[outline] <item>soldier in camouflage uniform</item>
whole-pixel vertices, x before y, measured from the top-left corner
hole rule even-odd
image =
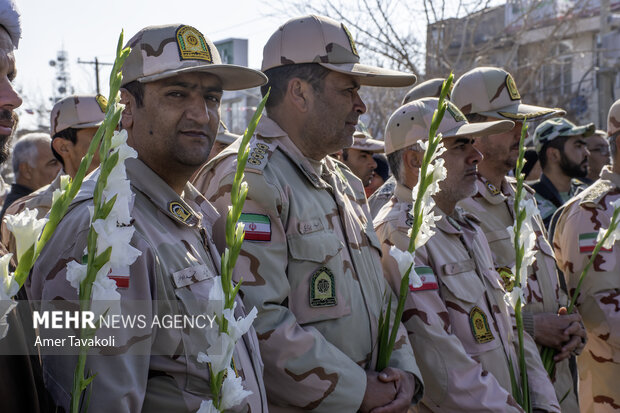
[[[103,121],[107,104],[106,99],[101,95],[88,95],[84,96],[69,96],[57,102],[53,107],[50,118],[52,141],[52,151],[55,157],[63,166],[57,176],[50,184],[43,187],[30,194],[15,201],[7,209],[4,215],[15,215],[27,208],[36,210],[38,219],[45,217],[51,208],[54,192],[60,189],[61,176],[67,174],[73,179],[76,173],[82,158],[87,152],[91,141],[99,126]],[[11,253],[16,253],[15,239],[3,220],[1,227],[1,240]],[[97,151],[88,172],[94,170],[99,164],[99,156]]]
[[[125,163],[134,196],[131,213],[135,230],[131,244],[142,253],[130,268],[111,271],[121,297],[121,312],[125,314],[129,305],[139,300],[146,301],[153,314],[197,315],[194,303],[207,300],[220,266],[220,258],[212,239],[212,225],[219,215],[187,180],[207,158],[219,126],[219,105],[223,90],[234,90],[258,86],[266,82],[266,77],[260,72],[238,66],[222,65],[216,47],[196,29],[185,25],[148,26],[127,42],[133,48],[123,67],[123,84],[120,101],[126,105],[121,121],[122,127],[128,131],[128,142],[138,151],[138,159],[130,159]],[[116,331],[116,347],[100,349],[99,354],[88,358],[86,369],[98,374],[93,383],[90,411],[113,412],[196,412],[202,400],[210,398],[209,367],[196,361],[197,351],[205,351],[209,343],[201,332],[153,327],[148,323],[145,329]],[[66,263],[72,260],[81,262],[89,226],[89,204],[96,177],[90,177],[37,261],[31,276],[30,298],[36,300],[75,300],[78,294],[66,279]],[[240,411],[266,412],[266,396],[262,382],[263,371],[255,332],[252,328],[236,345],[233,360],[244,387],[252,392],[236,409]],[[48,356],[43,358],[44,378],[57,403],[66,409],[69,402],[75,358]],[[173,343],[173,353],[155,352],[162,342]],[[134,348],[146,345],[146,353],[135,354]],[[238,311],[242,311],[242,302],[238,299]]]
[[[544,224],[548,228],[553,215],[558,208],[576,194],[587,187],[586,183],[578,179],[587,176],[588,158],[589,154],[586,144],[586,138],[593,136],[595,129],[594,123],[578,126],[564,118],[552,118],[539,124],[534,133],[534,143],[539,157],[539,161],[543,172],[539,180],[531,183],[532,188],[536,191],[535,195]]]
[[[353,136],[353,144],[349,147],[343,148],[341,160],[362,182],[363,186],[366,187],[370,184],[377,164],[373,157],[374,153],[382,153],[384,150],[384,142],[373,139],[369,134],[362,132],[355,132]]]
[[[432,197],[437,202],[434,212],[440,216],[435,233],[425,245],[416,251],[415,269],[421,280],[420,284],[410,284],[403,319],[426,384],[425,394],[418,411],[450,412],[459,411],[522,412],[511,394],[510,364],[518,366],[516,347],[517,340],[509,309],[504,302],[504,292],[499,274],[495,271],[490,250],[477,218],[454,206],[460,200],[475,192],[476,166],[482,155],[473,147],[474,136],[506,132],[514,126],[513,122],[507,120],[468,124],[464,115],[450,102],[437,132],[442,134],[446,151],[443,155],[448,177],[439,183],[441,191]],[[427,139],[433,113],[439,103],[437,98],[424,98],[400,107],[389,119],[385,135],[386,152],[394,164],[401,164],[395,171],[397,184],[394,197],[382,208],[373,223],[382,242],[384,271],[395,291],[399,289],[401,277],[396,260],[389,252],[392,246],[404,251],[409,245],[408,231],[411,227],[412,189],[415,184],[423,155],[417,141]],[[534,342],[526,332],[526,359],[533,408],[537,411],[560,412],[559,405],[552,385],[543,367]],[[520,374],[515,367],[514,373],[517,378]]]
[[[585,413],[620,411],[620,387],[616,381],[620,376],[620,248],[617,242],[608,250],[601,250],[585,277],[577,303],[577,307],[582,315],[588,334],[589,339],[582,354],[578,357],[579,377],[579,391],[581,411]],[[558,211],[558,217],[553,243],[559,267],[565,273],[570,291],[574,291],[582,271],[589,260],[595,244],[597,234],[601,228],[608,228],[614,208],[613,203],[617,203],[620,198],[620,157],[617,149],[620,132],[620,101],[616,101],[610,109],[608,117],[608,129],[612,158],[612,165],[603,167],[600,178],[584,191],[572,199]]]
[[[390,294],[381,270],[380,247],[373,229],[361,183],[346,166],[327,155],[350,145],[358,118],[366,109],[358,94],[359,84],[381,86],[405,86],[415,82],[415,75],[361,65],[351,36],[344,25],[326,17],[305,16],[290,20],[275,32],[265,46],[262,67],[270,80],[266,87],[272,87],[267,109],[251,141],[246,173],[249,190],[242,217],[245,224],[245,238],[234,278],[243,278],[242,290],[245,304],[259,309],[255,324],[265,365],[265,380],[271,411],[363,412],[385,405],[388,411],[404,411],[421,397],[422,383],[406,334],[402,328],[387,369],[376,373],[378,319]],[[235,142],[201,171],[195,183],[214,204],[220,213],[226,213],[237,159]],[[223,216],[216,223],[216,244],[222,246],[225,238],[217,232],[225,223]]]
[[[478,217],[492,253],[495,269],[509,270],[515,263],[515,253],[513,241],[506,228],[514,224],[514,212],[515,180],[505,175],[515,167],[518,156],[522,124],[524,119],[535,121],[564,112],[559,110],[523,104],[510,74],[500,68],[482,67],[467,72],[456,82],[452,92],[452,102],[458,107],[467,109],[466,117],[473,122],[510,119],[515,121],[515,127],[506,133],[483,136],[476,140],[475,146],[483,155],[483,159],[479,164],[475,195],[459,202],[459,206]],[[527,303],[523,309],[523,320],[526,331],[532,336],[539,346],[549,346],[561,351],[556,368],[554,383],[558,400],[562,400],[561,407],[563,412],[579,412],[575,387],[571,375],[568,358],[573,350],[578,352],[582,349],[585,333],[578,314],[568,315],[558,315],[558,311],[567,304],[566,293],[561,289],[551,245],[547,241],[541,216],[537,215],[533,223],[536,234],[536,262],[529,268],[526,295]],[[526,198],[533,199],[533,191],[527,186]]]
[[[404,97],[402,103],[403,104],[426,97],[439,97],[445,79],[441,78],[434,78],[421,83],[413,87]],[[397,183],[392,175],[388,180],[373,193],[368,199],[371,216],[374,218],[382,207],[391,199],[394,194],[394,189]],[[394,166],[390,165],[390,171]]]

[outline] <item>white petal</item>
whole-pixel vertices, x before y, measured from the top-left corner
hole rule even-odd
[[[30,247],[36,243],[47,221],[47,218],[37,219],[37,210],[27,208],[15,215],[6,215],[4,219],[7,225],[8,230],[12,232],[16,240],[16,246],[18,261]]]
[[[221,393],[222,397],[220,406],[222,410],[228,410],[238,405],[248,396],[252,394],[252,392],[244,389],[242,383],[241,377],[236,377],[234,370],[227,368],[227,376],[222,385]]]

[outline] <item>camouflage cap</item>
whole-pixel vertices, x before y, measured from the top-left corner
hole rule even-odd
[[[412,85],[416,80],[416,75],[403,72],[360,64],[360,58],[353,39],[349,31],[343,24],[325,16],[307,15],[289,20],[272,35],[264,47],[262,66],[262,71],[281,66],[305,63],[316,63],[334,71],[358,77],[359,83],[363,85],[399,87]]]
[[[196,29],[186,25],[175,24],[173,25],[150,26],[141,30],[128,41],[127,45],[132,48],[131,52],[124,63],[122,70],[123,78],[123,85],[136,80],[145,83],[167,78],[178,74],[190,72],[205,72],[216,76],[221,80],[223,90],[236,90],[245,89],[262,85],[267,82],[267,77],[259,71],[241,66],[229,64],[222,64],[219,52],[212,42]]]
[[[538,152],[542,149],[543,145],[553,140],[558,137],[566,137],[579,136],[588,137],[593,135],[595,131],[595,125],[591,123],[581,126],[577,126],[565,118],[553,118],[545,121],[538,125],[534,133],[534,143],[536,151]]]
[[[70,128],[80,129],[92,127],[97,127],[102,124],[105,117],[105,112],[107,109],[107,99],[99,94],[97,95],[76,95],[63,98],[54,105],[50,115],[50,134],[52,137],[64,130]]]
[[[500,119],[521,120],[527,117],[527,120],[540,120],[553,116],[562,116],[566,113],[563,109],[542,107],[522,103],[520,94],[512,75],[503,69],[494,67],[479,67],[464,74],[455,82],[451,95],[451,100],[466,114],[475,113]]]
[[[445,79],[441,78],[434,78],[421,83],[409,90],[403,99],[402,104],[403,105],[412,101],[420,99],[426,97],[439,97]]]
[[[612,105],[609,110],[608,114],[607,123],[607,132],[610,137],[616,137],[620,132],[620,100],[616,100]]]
[[[19,41],[21,37],[21,17],[14,0],[0,0],[0,24],[8,33],[14,48],[18,48]]]
[[[385,134],[385,153],[388,154],[415,144],[420,140],[427,141],[433,114],[438,106],[438,98],[429,97],[413,101],[397,109],[391,116],[387,124]],[[514,127],[514,122],[505,120],[475,123],[468,123],[464,115],[453,103],[447,101],[448,107],[436,133],[441,133],[444,138],[464,136],[476,136],[501,133],[510,130]]]
[[[353,143],[350,148],[362,151],[365,151],[373,153],[379,153],[384,152],[384,142],[379,140],[374,139],[368,134],[360,131],[356,131],[353,135]]]

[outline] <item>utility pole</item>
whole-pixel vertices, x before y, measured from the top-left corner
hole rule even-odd
[[[607,125],[607,117],[608,111],[613,103],[612,99],[612,89],[614,86],[615,71],[614,71],[605,55],[606,50],[603,45],[603,40],[610,34],[610,25],[608,19],[610,15],[610,0],[601,0],[600,11],[600,31],[598,57],[600,69],[597,74],[598,78],[598,123],[597,127],[604,129]]]
[[[96,90],[97,94],[100,94],[99,70],[99,66],[102,65],[112,66],[113,64],[114,63],[109,63],[99,62],[98,58],[96,57],[95,56],[94,61],[83,61],[78,58],[78,63],[81,64],[87,64],[94,65],[96,82]]]

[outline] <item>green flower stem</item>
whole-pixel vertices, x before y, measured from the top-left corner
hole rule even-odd
[[[241,249],[245,233],[242,227],[237,225],[241,215],[248,190],[247,184],[244,180],[244,172],[249,154],[249,142],[255,131],[256,127],[259,122],[270,93],[270,89],[259,104],[242,138],[237,154],[237,165],[231,191],[231,204],[226,219],[226,247],[221,260],[221,282],[224,295],[224,308],[232,310],[236,296],[243,280],[242,278],[235,286],[232,281],[232,273]],[[210,369],[210,389],[212,394],[214,406],[219,410],[221,405],[221,390],[224,379],[225,371],[215,372]],[[222,316],[216,316],[220,333],[228,333],[228,321]]]
[[[516,192],[514,204],[515,218],[515,222],[513,243],[515,248],[515,275],[514,286],[520,288],[522,285],[520,274],[525,254],[525,245],[521,246],[520,237],[523,223],[527,217],[526,209],[521,207],[521,200],[524,188],[524,175],[522,171],[525,163],[524,159],[525,147],[524,143],[527,132],[526,120],[524,118],[519,145],[519,156],[517,162],[515,174],[517,180],[516,185]],[[512,367],[512,363],[509,359],[511,379],[513,390],[513,396],[523,409],[527,412],[531,412],[531,404],[529,390],[529,383],[527,373],[527,366],[525,361],[524,338],[524,330],[521,305],[522,306],[521,298],[519,297],[514,308],[518,340],[518,356],[520,375],[520,388],[516,386],[516,380]]]
[[[121,68],[130,51],[129,47],[122,49],[123,39],[122,30],[117,44],[116,57],[110,76],[110,92],[105,119],[90,144],[88,152],[82,160],[75,178],[65,193],[58,200],[59,205],[55,211],[53,204],[50,219],[44,230],[44,234],[51,222],[53,213],[58,214],[53,226],[46,239],[42,235],[40,240],[47,241],[78,191],[98,147],[101,161],[99,177],[96,184],[93,197],[94,209],[92,221],[107,218],[115,202],[116,196],[103,205],[102,196],[109,174],[118,161],[119,157],[118,152],[110,155],[111,139],[115,129],[119,122],[123,107],[119,105],[120,97],[119,91],[122,79]],[[99,270],[109,261],[111,253],[111,247],[107,248],[104,252],[96,256],[97,246],[97,234],[91,225],[87,239],[87,248],[88,252],[86,277],[80,284],[79,298],[81,311],[89,311],[91,307],[92,291],[92,285]],[[89,346],[82,344],[78,356],[78,360],[74,373],[74,378],[71,396],[71,413],[79,413],[82,400],[82,394],[89,386],[95,376],[89,373],[84,378],[84,373]],[[97,330],[83,327],[80,331],[80,338],[92,338]],[[84,411],[88,409],[88,398],[87,396]],[[37,252],[42,249],[37,243]]]
[[[123,34],[121,33],[117,47],[117,57],[110,78],[110,97],[104,122],[99,128],[91,141],[88,151],[82,160],[75,176],[61,196],[52,204],[49,215],[49,219],[31,252],[29,249],[19,261],[15,273],[15,279],[19,286],[23,285],[40,252],[51,237],[57,226],[66,213],[67,209],[78,192],[96,151],[104,137],[111,136],[120,119],[121,111],[117,108],[118,94],[122,77],[120,71],[123,63],[129,52],[129,48],[121,50]],[[116,90],[116,94],[111,93]]]
[[[580,292],[582,284],[588,272],[593,264],[603,245],[611,235],[618,228],[620,213],[620,208],[615,208],[613,212],[609,227],[606,230],[602,239],[597,242],[588,262],[581,272],[577,285],[573,293],[569,304],[567,308],[567,313],[570,314],[574,311],[575,304]],[[558,354],[558,350],[550,347],[544,347],[541,352],[541,357],[544,366],[550,376],[553,377],[555,366],[555,362],[554,357]]]
[[[418,235],[424,219],[422,212],[421,214],[423,197],[433,180],[433,174],[427,176],[428,168],[441,141],[441,135],[436,134],[447,107],[445,100],[451,88],[453,80],[452,72],[443,84],[438,103],[438,109],[434,112],[429,133],[429,139],[419,174],[418,192],[413,207],[413,219],[412,230],[408,250],[411,254],[415,252],[415,241]],[[409,291],[409,275],[415,264],[412,264],[402,278],[399,291],[398,302],[393,323],[390,327],[391,309],[391,300],[388,300],[387,312],[380,315],[378,331],[378,354],[376,370],[380,372],[387,367],[393,351],[404,309],[404,305]]]

